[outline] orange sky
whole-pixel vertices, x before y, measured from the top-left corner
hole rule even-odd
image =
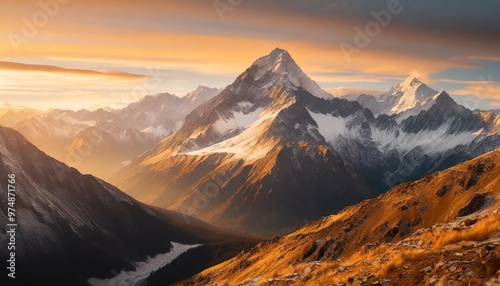
[[[401,13],[392,15],[390,23],[375,36],[369,39],[369,44],[347,58],[340,47],[343,42],[354,45],[355,27],[362,28],[373,19],[372,12],[387,9],[387,1],[381,1],[379,6],[368,7],[361,1],[274,1],[242,0],[240,5],[230,6],[228,1],[177,0],[173,1],[155,0],[140,1],[52,0],[33,1],[24,0],[5,3],[0,11],[2,19],[0,45],[0,102],[36,107],[95,108],[108,105],[116,107],[123,106],[147,94],[166,92],[183,95],[201,85],[223,87],[229,84],[257,58],[268,53],[276,47],[287,49],[304,71],[323,87],[329,89],[355,89],[385,90],[410,74],[415,74],[436,89],[448,89],[459,101],[468,96],[479,96],[478,107],[485,108],[497,106],[500,99],[498,92],[498,38],[492,38],[484,27],[475,32],[445,24],[439,29],[425,28],[426,23],[433,21],[432,15],[422,14],[423,7],[407,1],[401,1]],[[481,27],[486,16],[478,14],[477,19],[469,14],[484,13],[463,6],[463,16],[459,10],[442,14],[443,21],[463,18],[471,27]],[[478,94],[477,84],[491,86]],[[410,20],[425,16],[429,17],[424,21]],[[483,43],[486,38],[490,39],[488,44]]]

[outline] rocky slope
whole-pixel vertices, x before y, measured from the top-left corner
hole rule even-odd
[[[0,201],[3,207],[0,213],[0,223],[5,226],[9,223],[17,223],[15,250],[17,272],[16,281],[21,285],[87,285],[87,279],[93,277],[102,278],[111,276],[113,272],[123,269],[134,270],[134,262],[142,261],[161,253],[169,252],[172,246],[171,241],[187,244],[204,244],[210,249],[213,243],[225,243],[229,241],[238,251],[253,241],[215,229],[190,217],[190,224],[184,223],[184,216],[155,209],[138,202],[108,183],[89,175],[83,175],[76,170],[57,161],[40,151],[15,130],[0,126],[0,177],[3,181],[0,185]],[[15,184],[9,183],[15,187],[15,202],[12,204],[12,195],[7,195],[9,174],[15,174]],[[4,226],[0,232],[0,244],[6,246],[11,236]],[[1,260],[6,261],[10,252],[3,246],[0,252]],[[2,283],[11,283],[6,273],[7,269],[3,267],[1,279]],[[15,221],[7,221],[11,216],[7,211],[7,206],[14,209]],[[235,250],[228,246],[226,255],[230,257]],[[212,264],[210,257],[203,261],[208,265]]]
[[[308,224],[292,234],[261,243],[252,250],[240,253],[237,257],[207,270],[196,276],[177,285],[481,285],[498,285],[500,272],[500,149],[440,172],[425,177],[415,182],[398,185],[384,195],[345,209],[337,215],[329,216]]]

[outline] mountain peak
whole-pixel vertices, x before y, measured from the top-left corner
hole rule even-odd
[[[288,50],[283,49],[276,47],[278,48],[276,48],[268,55],[273,56],[288,55],[290,54],[286,51]]]
[[[387,108],[381,113],[391,114],[395,114],[403,112],[407,110],[421,105],[425,101],[435,96],[438,92],[420,81],[420,80],[412,76],[410,76],[400,83],[391,88],[383,97],[388,104]]]
[[[436,101],[434,105],[437,110],[440,110],[437,112],[442,112],[446,113],[448,112],[452,112],[455,114],[459,114],[467,111],[468,109],[463,106],[456,103],[454,99],[445,91],[441,91],[432,98]]]
[[[216,96],[221,90],[222,89],[207,87],[208,86],[199,85],[195,90],[188,93],[184,96],[185,99],[191,102],[200,100],[204,102]]]
[[[289,53],[285,49],[275,48],[271,53],[256,60],[252,65],[247,75],[251,76],[254,81],[261,81],[260,86],[264,88],[271,86],[285,85],[287,87],[292,89],[303,88],[313,95],[322,98],[330,99],[332,96],[320,88],[318,84],[308,77],[296,63]]]
[[[259,66],[260,70],[265,72],[271,70],[276,73],[283,72],[287,72],[288,68],[295,69],[300,69],[287,51],[279,48],[275,48],[271,53],[258,59],[254,62],[252,66]]]
[[[400,85],[407,86],[417,86],[424,83],[414,76],[410,76],[406,78]]]
[[[435,96],[436,100],[437,103],[447,105],[456,105],[456,103],[446,91],[441,91]]]

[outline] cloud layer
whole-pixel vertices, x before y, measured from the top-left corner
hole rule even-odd
[[[211,1],[197,0],[186,1],[142,0],[108,1],[86,0],[23,0],[5,3],[0,11],[2,22],[0,29],[0,52],[3,56],[0,68],[2,101],[17,101],[33,87],[11,80],[14,74],[26,77],[34,77],[42,90],[50,90],[39,102],[52,100],[50,94],[74,93],[74,100],[89,92],[101,98],[108,98],[113,94],[130,93],[144,77],[156,79],[157,87],[146,92],[174,92],[181,95],[201,84],[220,87],[228,84],[257,58],[277,47],[286,48],[304,70],[324,88],[387,89],[409,74],[416,74],[435,88],[455,91],[455,96],[477,96],[489,100],[481,102],[481,109],[500,102],[497,86],[500,80],[498,48],[500,44],[498,15],[500,1],[488,0],[479,3],[472,1],[348,0],[272,0]],[[108,78],[113,84],[103,82],[90,89],[82,83],[82,78]],[[53,76],[65,78],[70,90],[54,90]],[[477,84],[491,86],[489,94],[470,94]],[[346,44],[354,48],[349,55],[343,48]],[[150,70],[159,70],[161,75],[156,75]],[[66,95],[69,106],[72,96]],[[30,100],[38,101],[31,93]],[[115,84],[120,81],[121,89]],[[108,86],[101,89],[96,86]]]

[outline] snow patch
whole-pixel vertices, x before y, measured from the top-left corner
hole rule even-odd
[[[249,161],[255,160],[263,157],[271,151],[275,147],[276,143],[271,140],[267,142],[256,144],[256,138],[263,138],[263,134],[267,131],[270,125],[279,112],[279,110],[275,110],[271,111],[267,111],[260,113],[258,119],[252,122],[248,128],[239,134],[231,138],[207,147],[192,151],[186,150],[182,150],[177,154],[190,155],[205,155],[215,153],[222,153],[231,154],[235,158],[240,158]]]
[[[315,113],[306,108],[308,112],[313,119],[316,123],[318,132],[322,135],[327,142],[334,142],[342,135],[346,134],[348,130],[347,129],[346,125],[348,121],[346,118],[338,117],[328,114]]]
[[[172,242],[172,249],[168,253],[160,254],[152,258],[148,257],[147,261],[135,263],[135,271],[123,271],[113,278],[107,279],[92,278],[88,279],[88,284],[95,286],[117,286],[136,285],[136,284],[144,281],[153,272],[172,262],[182,254],[191,249],[200,246],[200,244],[194,245],[185,245],[178,243]]]
[[[448,130],[450,126],[449,124],[444,124],[435,130],[423,130],[417,133],[406,133],[399,129],[393,130],[380,130],[372,125],[371,129],[372,137],[381,152],[386,152],[395,149],[402,155],[405,154],[418,147],[422,148],[428,154],[432,154],[443,153],[460,145],[468,145],[477,137],[476,133],[468,132],[464,132],[456,134],[450,134]]]
[[[152,126],[151,126],[140,131],[144,133],[149,133],[154,135],[156,137],[164,137],[168,135],[169,134],[165,129],[163,126],[159,125],[154,127]]]
[[[246,129],[253,123],[258,120],[264,109],[262,108],[258,108],[253,111],[248,113],[240,112],[233,112],[232,117],[228,118],[224,118],[221,115],[219,120],[212,125],[220,134],[224,134],[228,131],[235,129]]]

